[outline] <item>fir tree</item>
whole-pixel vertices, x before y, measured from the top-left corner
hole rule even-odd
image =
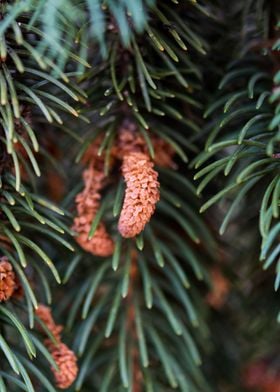
[[[278,344],[280,315],[275,292],[280,285],[279,204],[279,107],[279,6],[276,1],[246,0],[226,4],[222,1],[168,0],[30,0],[8,1],[0,1],[0,173],[1,177],[0,274],[0,346],[1,350],[0,391],[55,391],[63,389],[75,391],[178,391],[201,392],[251,391],[280,392],[280,373]]]

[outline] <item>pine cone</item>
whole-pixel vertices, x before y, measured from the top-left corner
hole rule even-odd
[[[8,258],[4,256],[5,257],[1,257],[0,266],[0,302],[6,301],[13,295],[15,288],[16,285],[15,280],[15,275],[13,271],[12,265],[8,262]]]
[[[88,239],[88,234],[89,230],[84,232],[80,232],[76,240],[81,247],[86,251],[94,255],[102,257],[107,257],[113,254],[114,248],[114,243],[113,241],[107,232],[105,227],[103,223],[100,223],[99,226],[91,239]]]
[[[104,154],[98,155],[98,151],[103,140],[103,136],[100,134],[89,146],[83,155],[82,159],[82,163],[86,165],[90,165],[102,172],[104,167]]]
[[[85,170],[83,176],[85,184],[85,189],[76,197],[76,201],[78,216],[74,219],[73,230],[79,235],[75,238],[78,243],[84,250],[97,256],[106,257],[112,255],[114,248],[114,243],[110,236],[107,232],[104,223],[100,222],[92,238],[88,239],[90,228],[93,220],[100,207],[100,197],[101,199],[100,190],[102,189],[104,182],[104,172],[97,170],[91,165],[89,168]]]
[[[61,332],[63,328],[61,325],[56,325],[56,324],[52,316],[51,309],[48,307],[44,305],[40,304],[36,310],[36,314],[38,317],[46,326],[52,333],[56,340],[59,341],[61,340]]]
[[[59,369],[59,371],[53,368],[52,369],[56,382],[58,388],[62,389],[66,389],[72,385],[76,378],[78,373],[77,359],[75,353],[71,350],[64,343],[60,343],[57,345],[49,344],[49,350],[51,354]]]
[[[132,152],[145,152],[146,147],[146,143],[143,137],[137,130],[136,124],[128,120],[125,120],[119,130],[118,134],[117,147],[115,153],[118,159],[122,160],[125,155]]]
[[[112,154],[118,159],[122,160],[125,155],[132,152],[141,152],[147,154],[149,153],[148,147],[146,142],[143,136],[137,129],[136,125],[132,123],[127,120],[123,124],[119,131],[118,137],[117,144],[112,150]],[[173,159],[175,152],[171,145],[163,139],[155,135],[151,135],[150,138],[154,148],[155,157],[154,158],[154,163],[159,166],[164,167],[176,167],[173,161]]]
[[[125,197],[118,225],[119,231],[123,237],[128,238],[134,237],[141,232],[149,221],[155,210],[155,207],[160,197],[159,190],[159,183],[157,180],[158,174],[153,168],[153,164],[147,154],[136,152],[132,152],[132,153],[125,155],[123,160],[122,171],[127,187],[125,193]]]

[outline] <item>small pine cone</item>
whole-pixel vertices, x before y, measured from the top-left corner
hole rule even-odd
[[[118,135],[117,146],[113,151],[118,159],[122,160],[125,155],[132,152],[145,152],[147,148],[146,143],[143,137],[139,132],[137,128],[136,124],[128,120],[125,120],[119,130]]]
[[[125,155],[132,152],[140,152],[148,154],[149,153],[147,144],[143,136],[137,129],[136,125],[128,120],[123,122],[123,124],[119,130],[117,144],[112,150],[112,154],[118,159],[122,160]],[[152,135],[151,139],[154,149],[155,156],[154,161],[157,166],[166,167],[170,167],[177,168],[173,161],[173,158],[175,154],[175,151],[170,144],[165,140],[156,135]]]
[[[0,258],[0,302],[6,301],[13,295],[15,288],[16,285],[15,280],[15,275],[13,271],[12,265],[8,262],[8,258],[4,256]]]
[[[77,359],[75,353],[71,350],[63,343],[59,343],[58,345],[50,344],[49,343],[48,348],[51,354],[59,369],[59,370],[52,368],[53,373],[55,378],[57,387],[61,389],[66,389],[72,385],[76,378],[78,373]]]
[[[104,165],[104,154],[98,155],[98,151],[103,140],[104,136],[100,135],[89,145],[82,157],[82,163],[86,165],[90,165],[101,171],[103,171]]]
[[[157,181],[158,173],[152,168],[154,166],[147,153],[133,152],[124,156],[122,167],[122,171],[126,185],[125,197],[118,225],[119,231],[123,237],[128,238],[134,237],[141,232],[149,221],[155,210],[155,207],[160,197],[159,190],[159,182]]]
[[[112,255],[114,248],[114,242],[106,230],[104,223],[100,222],[92,238],[88,239],[90,228],[95,216],[99,209],[101,196],[100,192],[104,183],[104,172],[97,170],[91,166],[83,172],[85,187],[83,191],[77,195],[76,200],[77,210],[78,214],[74,221],[72,229],[78,234],[76,238],[77,243],[86,251],[100,257],[106,257]]]
[[[81,247],[86,251],[94,255],[102,257],[107,257],[113,254],[114,248],[114,243],[112,239],[107,232],[105,227],[103,223],[100,223],[94,234],[94,236],[88,240],[89,228],[84,231],[78,231],[75,228],[75,222],[73,227],[76,232],[78,232],[78,237],[77,235],[76,240]]]
[[[94,197],[100,198],[100,194],[99,193],[102,189],[104,185],[105,179],[105,175],[103,170],[99,170],[97,169],[92,165],[85,169],[83,173],[83,178],[85,186],[84,190],[80,193],[85,196],[82,197],[84,197],[89,195],[87,194],[92,194],[88,196]]]
[[[36,314],[38,317],[46,326],[53,335],[57,341],[61,341],[61,332],[63,328],[61,325],[56,325],[56,324],[52,316],[51,310],[50,307],[40,304],[39,305],[36,311]]]

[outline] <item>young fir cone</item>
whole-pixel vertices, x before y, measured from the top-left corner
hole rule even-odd
[[[42,321],[53,335],[58,342],[62,341],[61,340],[61,334],[63,327],[60,325],[56,325],[51,313],[51,309],[47,306],[40,304],[39,305],[36,311],[36,313],[37,317]]]
[[[61,342],[57,345],[55,345],[48,340],[48,349],[54,360],[59,370],[52,368],[53,373],[55,378],[57,387],[61,389],[67,389],[72,385],[76,378],[78,373],[77,358],[74,352],[70,350],[68,346]]]
[[[143,152],[147,153],[147,148],[146,143],[141,133],[137,129],[136,124],[126,119],[121,126],[118,131],[118,136],[116,148],[114,151],[118,159],[122,160],[125,155],[134,151]]]
[[[77,376],[78,372],[77,359],[75,353],[71,350],[61,341],[61,333],[63,328],[61,325],[57,325],[54,320],[51,313],[51,309],[45,305],[39,304],[36,313],[40,320],[44,322],[47,327],[52,333],[57,340],[57,344],[55,344],[49,339],[45,339],[44,343],[48,350],[52,356],[59,370],[52,367],[51,369],[54,375],[56,382],[57,387],[61,389],[65,389],[71,386],[75,380]]]
[[[114,244],[112,239],[106,230],[104,223],[100,222],[95,232],[93,237],[89,239],[89,234],[92,223],[100,207],[100,200],[101,196],[100,192],[104,183],[104,174],[103,170],[97,170],[92,165],[87,169],[85,170],[83,175],[85,186],[84,190],[76,196],[76,201],[78,216],[74,219],[73,230],[78,234],[76,240],[81,247],[86,251],[91,253],[94,255],[104,257],[110,256],[113,252],[114,248]]]
[[[134,237],[141,232],[149,221],[155,210],[155,207],[160,197],[159,190],[158,173],[153,169],[154,165],[150,159],[148,154],[140,152],[132,152],[127,154],[123,157],[122,172],[126,185],[125,197],[119,220],[118,227],[119,231],[123,237],[128,238]]]
[[[125,120],[122,126],[119,130],[117,144],[114,150],[113,147],[113,153],[117,158],[122,160],[125,155],[133,151],[143,152],[147,154],[149,153],[148,149],[147,144],[142,134],[137,130],[137,126],[135,124]],[[166,167],[177,168],[173,161],[173,158],[175,154],[175,151],[169,143],[163,139],[155,135],[151,135],[151,140],[153,145],[154,151],[154,161],[155,165],[162,167]]]
[[[13,295],[16,285],[16,279],[15,275],[13,271],[12,265],[8,262],[8,258],[4,256],[0,258],[0,302],[6,301]]]

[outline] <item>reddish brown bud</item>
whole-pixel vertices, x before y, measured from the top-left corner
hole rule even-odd
[[[51,309],[47,306],[40,304],[36,310],[36,314],[38,317],[46,326],[52,333],[58,342],[59,341],[61,340],[61,333],[62,329],[63,329],[61,325],[56,325],[56,324],[52,316]]]
[[[136,125],[128,121],[125,121],[119,131],[116,149],[113,149],[113,153],[118,159],[122,160],[125,155],[132,152],[142,152],[148,154],[149,152],[147,144],[143,136],[137,129]],[[171,145],[165,140],[161,138],[156,135],[152,134],[150,137],[154,150],[154,163],[159,166],[164,167],[174,167],[175,165],[173,159],[175,152]]]
[[[140,152],[133,152],[124,156],[122,171],[126,185],[125,197],[119,221],[118,228],[122,236],[126,238],[134,237],[141,232],[149,221],[155,210],[155,207],[160,197],[159,190],[159,183],[157,180],[158,174],[153,168],[153,164],[148,155]]]
[[[75,353],[71,350],[65,344],[60,342],[58,345],[49,345],[49,350],[54,360],[57,365],[59,370],[52,368],[53,373],[56,381],[57,387],[61,389],[66,389],[72,385],[76,378],[78,373],[77,359]]]
[[[78,215],[74,220],[73,229],[78,234],[76,240],[83,249],[95,255],[106,257],[112,255],[114,248],[114,243],[110,236],[107,232],[104,223],[100,222],[93,236],[90,240],[89,235],[91,225],[100,207],[100,197],[101,199],[100,190],[102,189],[104,181],[104,175],[103,171],[96,170],[91,166],[85,170],[83,175],[85,184],[85,187],[83,191],[77,195],[76,202]]]
[[[7,257],[3,256],[5,257],[1,257],[0,266],[0,302],[6,301],[13,295],[15,288],[16,285],[15,280],[15,274],[14,274],[12,266],[8,261]]]

